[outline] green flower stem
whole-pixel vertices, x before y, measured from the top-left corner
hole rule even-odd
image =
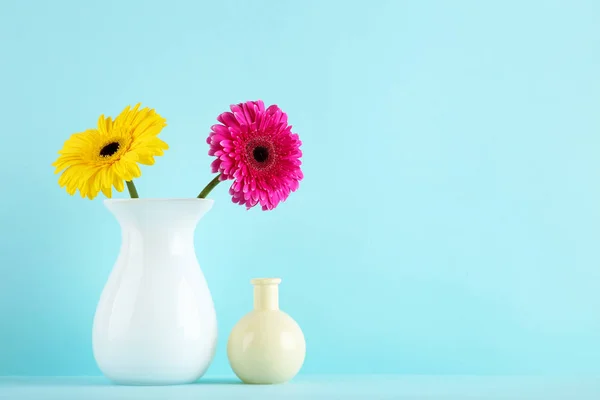
[[[206,186],[200,193],[197,197],[198,198],[204,199],[220,182],[219,177],[220,179],[221,174],[218,174],[213,180],[206,185]]]
[[[139,196],[136,188],[133,182],[134,181],[126,181],[127,187],[131,198],[139,198]]]

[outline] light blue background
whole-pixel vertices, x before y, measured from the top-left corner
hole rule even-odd
[[[215,300],[219,320],[219,351],[208,374],[230,374],[224,345],[232,326],[251,306],[250,277],[282,276],[281,306],[299,322],[307,337],[308,353],[303,373],[420,373],[445,374],[600,373],[600,205],[600,3],[596,1],[104,1],[0,1],[0,114],[1,118],[0,281],[0,375],[99,375],[91,350],[91,325],[96,303],[120,248],[119,226],[100,201],[71,197],[59,188],[51,164],[69,134],[94,126],[99,114],[116,115],[126,105],[141,101],[167,118],[168,126],[161,135],[172,148],[138,179],[139,194],[148,197],[194,197],[211,177],[205,139],[217,115],[232,103],[259,98],[283,107],[303,141],[305,179],[299,190],[274,212],[248,211],[230,202],[225,185],[214,191],[215,207],[202,221],[197,232],[197,253]]]

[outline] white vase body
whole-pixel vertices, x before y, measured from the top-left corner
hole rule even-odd
[[[287,382],[298,373],[304,362],[306,350],[305,338],[298,324],[287,314],[279,309],[278,298],[278,285],[281,280],[277,278],[252,279],[254,287],[254,310],[243,317],[233,329],[230,335],[227,348],[229,361],[234,372],[243,382],[253,384],[274,384]]]
[[[208,368],[215,354],[217,338],[217,324],[214,306],[206,281],[198,264],[194,248],[194,231],[199,220],[212,206],[212,200],[196,199],[125,199],[104,201],[119,221],[122,233],[122,244],[119,256],[100,297],[93,323],[93,350],[96,361],[103,374],[114,382],[122,384],[159,385],[190,383],[200,378]]]

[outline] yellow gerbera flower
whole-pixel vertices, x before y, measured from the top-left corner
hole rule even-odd
[[[113,185],[118,192],[124,191],[124,180],[133,186],[130,181],[142,175],[138,163],[148,165],[154,164],[154,156],[163,155],[164,150],[168,149],[168,145],[157,136],[166,124],[166,120],[152,109],[147,108],[139,109],[140,103],[132,109],[128,105],[114,121],[109,117],[99,116],[97,129],[89,129],[83,132],[73,134],[65,143],[57,160],[52,164],[56,169],[55,173],[63,172],[59,179],[59,185],[66,188],[67,193],[73,195],[78,189],[82,197],[94,198],[101,191],[110,199]]]

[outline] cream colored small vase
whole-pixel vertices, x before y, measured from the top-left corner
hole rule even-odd
[[[304,336],[298,324],[287,314],[279,309],[278,294],[278,286],[282,279],[276,278],[251,279],[254,289],[254,310],[243,317],[233,329],[229,337],[227,350],[230,364],[234,372],[243,382],[253,384],[273,384],[286,382],[293,378],[299,371],[305,359],[305,341]]]

